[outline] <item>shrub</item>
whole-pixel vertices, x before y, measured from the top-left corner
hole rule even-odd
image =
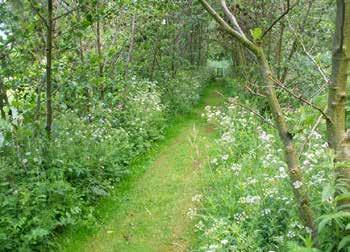
[[[166,125],[166,111],[171,111],[165,106],[174,106],[174,104],[164,104],[161,99],[164,95],[158,83],[135,78],[117,83],[118,91],[107,94],[104,100],[96,103],[83,111],[67,109],[55,117],[55,121],[52,139],[49,143],[45,137],[32,130],[38,126],[27,122],[24,125],[20,114],[17,121],[13,121],[17,126],[1,121],[0,126],[0,150],[2,155],[0,159],[0,220],[0,250],[9,251],[45,250],[49,247],[54,245],[51,238],[54,233],[60,233],[69,225],[94,223],[94,211],[97,201],[102,197],[108,196],[122,178],[129,174],[128,166],[132,160],[149,149],[154,141],[161,139]],[[183,75],[180,80],[170,80],[172,87],[179,92],[186,92],[176,101],[180,104],[180,98],[186,101],[185,109],[180,109],[179,112],[188,111],[192,105],[198,102],[201,86],[199,81],[195,81],[191,75]],[[188,83],[187,87],[179,86],[183,83]]]
[[[166,106],[168,110],[168,113],[174,114],[179,113],[188,113],[194,105],[199,102],[201,92],[208,77],[207,74],[201,72],[195,75],[191,72],[180,72],[177,78],[167,81],[163,88],[163,102]]]

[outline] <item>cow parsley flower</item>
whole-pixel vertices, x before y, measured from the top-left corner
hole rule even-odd
[[[223,155],[222,158],[223,161],[227,161],[229,157],[229,155],[225,154],[227,155]]]
[[[229,241],[226,239],[225,239],[221,241],[221,244],[225,246],[226,245],[227,245]]]
[[[294,183],[293,181],[293,187],[296,189],[302,188],[300,187],[304,184],[300,181],[295,181]]]

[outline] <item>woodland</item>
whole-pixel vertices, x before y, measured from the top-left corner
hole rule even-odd
[[[0,0],[0,251],[199,251],[211,252],[238,251],[285,252],[350,251],[350,129],[350,109],[348,101],[350,64],[350,0]]]

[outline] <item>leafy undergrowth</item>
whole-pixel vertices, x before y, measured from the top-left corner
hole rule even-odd
[[[116,189],[114,193],[100,204],[98,210],[100,223],[93,229],[87,230],[83,227],[71,229],[60,241],[62,251],[187,251],[193,239],[191,214],[200,198],[199,192],[202,185],[202,177],[206,170],[208,160],[206,158],[213,148],[213,139],[216,133],[199,117],[204,110],[204,104],[218,104],[222,99],[216,94],[216,90],[223,90],[220,86],[214,85],[205,91],[201,104],[185,117],[181,116],[176,121],[168,130],[165,139],[146,156],[131,166],[133,174]]]
[[[0,185],[0,250],[5,251],[32,250],[46,250],[56,245],[52,237],[63,232],[66,228],[78,225],[92,226],[97,222],[95,208],[98,201],[107,196],[130,172],[130,164],[134,159],[143,154],[157,141],[163,138],[169,115],[169,107],[177,106],[175,113],[185,112],[199,102],[199,96],[206,82],[195,73],[183,73],[178,79],[167,81],[173,86],[173,90],[181,90],[183,97],[165,91],[155,82],[133,79],[120,83],[117,91],[107,94],[103,102],[97,101],[85,110],[72,110],[65,108],[55,120],[52,138],[49,143],[46,137],[39,135],[35,125],[23,122],[29,119],[23,114],[14,119],[15,128],[2,120],[0,124],[1,134]],[[171,97],[171,103],[164,101],[164,96]],[[182,105],[177,101],[187,96]]]
[[[193,250],[210,252],[219,251],[303,251],[300,245],[306,249],[312,247],[310,236],[310,230],[304,227],[300,221],[296,204],[293,199],[292,188],[305,187],[310,191],[312,204],[316,217],[326,213],[332,206],[332,199],[322,192],[333,179],[331,170],[332,164],[332,155],[328,149],[326,141],[317,130],[311,131],[313,123],[318,115],[304,107],[294,110],[285,111],[289,121],[295,128],[304,129],[294,136],[298,150],[302,152],[301,156],[302,170],[305,176],[305,180],[290,184],[280,142],[275,129],[262,121],[254,114],[238,105],[239,97],[229,98],[225,107],[206,107],[206,113],[202,115],[221,133],[216,142],[216,153],[210,157],[211,174],[207,178],[207,185],[202,198],[199,210],[193,214],[197,221],[195,228],[197,235],[197,244]],[[326,250],[328,243],[333,243],[336,234],[325,231],[320,233],[321,246]],[[251,100],[243,102],[244,106],[259,111],[258,103]],[[304,136],[310,136],[307,141]]]

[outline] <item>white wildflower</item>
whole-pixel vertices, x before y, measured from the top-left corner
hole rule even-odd
[[[196,194],[198,195],[195,195],[192,197],[192,201],[195,202],[200,202],[202,198],[202,195],[200,194]]]
[[[260,135],[260,139],[265,142],[268,142],[270,140],[270,136],[264,131],[262,131],[262,133]]]
[[[229,241],[226,239],[225,239],[221,241],[222,246],[223,245],[227,245]]]
[[[222,158],[223,161],[227,161],[229,157],[229,155],[225,154],[227,155],[223,155]]]
[[[296,189],[302,188],[300,187],[304,184],[300,181],[295,181],[294,183],[293,181],[293,187]]]

